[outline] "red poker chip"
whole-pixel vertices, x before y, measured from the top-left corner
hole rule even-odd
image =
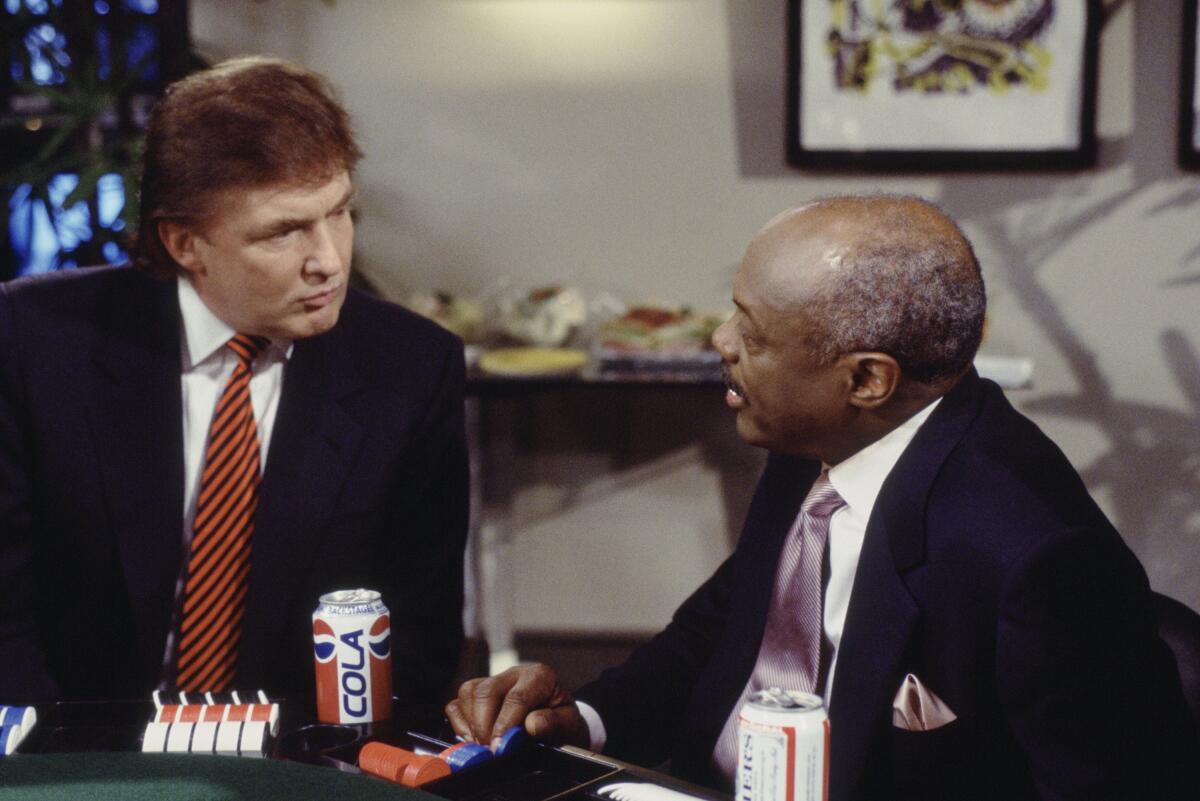
[[[451,774],[451,767],[444,761],[434,756],[418,757],[418,761],[412,763],[406,768],[402,782],[405,786],[418,787],[426,783],[442,778]]]
[[[449,764],[434,756],[419,755],[407,750],[377,742],[372,742],[363,746],[359,753],[358,766],[363,771],[384,779],[411,787],[416,787],[433,780],[449,775],[451,771]]]

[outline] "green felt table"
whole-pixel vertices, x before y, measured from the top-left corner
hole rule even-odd
[[[100,752],[67,754],[34,754],[0,757],[0,801],[74,801],[229,801],[345,799],[349,801],[443,801],[435,796],[365,776],[346,773],[335,769],[285,761],[215,756]]]

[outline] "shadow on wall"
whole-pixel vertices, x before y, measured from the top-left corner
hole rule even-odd
[[[975,227],[984,231],[1003,258],[998,266],[1021,305],[1060,354],[1075,380],[1076,388],[1071,394],[1048,395],[1022,404],[1028,413],[1053,415],[1088,424],[1101,432],[1106,443],[1105,451],[1080,473],[1093,493],[1103,491],[1111,498],[1116,522],[1127,542],[1139,552],[1157,588],[1195,607],[1200,606],[1200,587],[1196,587],[1191,566],[1194,551],[1200,546],[1200,374],[1195,346],[1184,332],[1170,327],[1159,333],[1161,353],[1175,381],[1191,407],[1186,410],[1118,399],[1084,339],[1069,326],[1057,304],[1040,280],[1039,270],[1080,231],[1099,223],[1117,204],[1131,200],[1140,189],[1134,189],[1124,198],[1107,201],[1060,222],[1040,236],[1024,230],[1014,233],[998,211],[970,215]],[[969,208],[968,201],[951,193],[944,200],[955,209]]]
[[[1195,344],[1183,330],[1167,327],[1159,333],[1161,357],[1189,405],[1188,410],[1118,399],[1084,338],[1072,328],[1040,277],[1045,268],[1075,240],[1111,220],[1126,226],[1150,191],[1161,192],[1163,183],[1181,178],[1175,160],[1175,125],[1163,123],[1162,109],[1176,109],[1179,66],[1177,49],[1161,47],[1163,42],[1176,42],[1182,10],[1177,2],[1160,2],[1151,14],[1146,4],[1135,17],[1135,133],[1129,139],[1101,142],[1099,170],[1131,166],[1132,177],[1119,192],[1094,191],[1102,176],[1085,174],[1077,178],[1013,177],[947,181],[942,202],[982,231],[1002,258],[996,266],[1023,307],[1064,360],[1078,387],[1072,393],[1042,397],[1022,405],[1027,412],[1058,416],[1090,425],[1103,434],[1107,447],[1081,475],[1093,492],[1104,491],[1111,498],[1117,524],[1127,542],[1139,552],[1156,588],[1200,608],[1200,590],[1192,568],[1200,551],[1200,372]],[[1187,186],[1146,211],[1143,222],[1149,226],[1157,215],[1196,206],[1200,191]],[[1182,258],[1183,276],[1162,282],[1160,289],[1185,291],[1200,279],[1194,269],[1200,253],[1200,244]],[[1014,225],[1012,211],[1020,206],[1020,221]],[[1109,14],[1123,3],[1109,4]]]
[[[786,48],[787,2],[747,2],[743,0],[726,0],[726,18],[728,27],[740,175],[750,178],[776,177],[795,178],[797,172],[785,162],[786,145],[784,111],[787,107]]]

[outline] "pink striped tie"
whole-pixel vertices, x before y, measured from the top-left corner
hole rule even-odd
[[[771,687],[821,694],[818,687],[823,637],[823,593],[822,566],[831,515],[845,504],[823,470],[808,493],[786,541],[780,558],[772,600],[763,638],[752,675],[726,722],[713,753],[714,763],[725,778],[733,779],[736,767],[737,712],[751,693]]]

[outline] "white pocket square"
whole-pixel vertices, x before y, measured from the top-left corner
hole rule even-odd
[[[957,719],[956,714],[934,693],[930,690],[913,674],[909,672],[903,681],[893,701],[893,726],[908,731],[932,731],[948,724]]]

